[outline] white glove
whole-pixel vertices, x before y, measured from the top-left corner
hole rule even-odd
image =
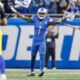
[[[73,14],[75,13],[65,12],[63,16],[65,18],[66,18],[67,21],[71,21],[75,18],[75,14]]]
[[[75,14],[73,13],[71,13],[69,18],[67,18],[67,21],[73,21],[75,17]]]
[[[13,11],[11,12],[17,13],[17,12],[14,7],[10,6],[10,9]]]
[[[72,15],[68,12],[65,12],[63,16],[64,18],[68,18]]]

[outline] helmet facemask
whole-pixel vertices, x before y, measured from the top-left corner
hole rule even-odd
[[[45,8],[41,9],[43,8],[40,8],[37,13],[39,19],[44,20],[42,19],[46,18],[47,14],[47,10]]]

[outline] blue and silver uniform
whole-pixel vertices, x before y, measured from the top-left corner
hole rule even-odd
[[[46,38],[45,40],[46,35],[46,31],[48,27],[49,23],[52,19],[51,20],[49,16],[48,18],[48,16],[41,21],[39,19],[37,15],[34,15],[30,18],[33,20],[34,24],[34,34],[32,46],[32,57],[36,57],[37,52],[39,51],[40,57],[40,69],[42,72],[45,64],[45,60],[46,46],[46,40],[45,42]],[[34,70],[33,64],[35,63],[32,63],[31,71],[33,72]]]
[[[37,44],[37,43],[41,44],[39,43],[44,43],[45,41],[46,31],[48,27],[49,22],[51,21],[50,17],[46,17],[44,20],[40,21],[38,17],[39,16],[34,16],[34,14],[31,18],[34,22],[34,34],[33,43]]]

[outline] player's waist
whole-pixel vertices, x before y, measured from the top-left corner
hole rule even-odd
[[[34,38],[40,39],[44,39],[45,37],[45,35],[43,34],[34,34]]]
[[[36,28],[34,28],[35,31],[41,30],[42,31],[46,31],[45,27],[44,29]]]
[[[46,40],[45,37],[36,37],[36,35],[33,39],[33,40],[42,41]]]
[[[46,42],[46,40],[44,39],[39,39],[33,38],[33,42],[36,43],[42,42]]]
[[[44,41],[34,41],[34,39],[32,45],[36,46],[35,45],[37,46],[43,44],[47,45],[46,44],[46,42]]]

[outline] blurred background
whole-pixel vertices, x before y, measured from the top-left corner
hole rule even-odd
[[[65,12],[66,11],[68,11],[78,13],[80,12],[80,0],[32,0],[30,5],[28,9],[27,9],[23,7],[17,8],[18,11],[22,13],[30,13],[31,14],[36,13],[39,7],[45,7],[48,11],[48,13],[53,14],[61,14]],[[26,0],[1,0],[4,4],[6,14],[7,13],[11,13],[11,11],[9,7],[9,5],[15,5],[16,3],[16,1],[22,1],[22,2]]]
[[[74,20],[70,21],[66,21],[61,23],[57,25],[50,25],[51,27],[53,26],[55,27],[48,30],[50,31],[47,31],[46,40],[47,46],[46,57],[46,61],[45,59],[46,65],[44,66],[50,70],[48,70],[46,71],[44,77],[40,78],[37,77],[37,76],[33,78],[34,77],[26,77],[26,73],[27,75],[31,66],[31,47],[33,36],[34,31],[33,27],[34,25],[20,18],[19,18],[11,11],[10,6],[15,6],[17,3],[17,1],[24,3],[24,5],[26,5],[25,0],[0,0],[4,5],[4,7],[7,17],[8,21],[8,25],[2,27],[3,35],[3,54],[6,64],[6,69],[10,69],[11,70],[7,70],[7,74],[10,79],[7,80],[33,80],[31,79],[36,80],[80,80],[80,59],[80,30],[67,27],[65,24],[69,24],[75,26],[75,27],[80,26],[80,0],[31,0],[31,4],[30,4],[29,8],[23,7],[22,6],[16,7],[16,10],[21,13],[24,14],[29,15],[36,14],[38,9],[41,7],[45,7],[48,11],[48,13],[50,16],[50,17],[55,19],[56,18],[58,19],[62,17],[65,12],[71,12],[76,14],[76,18]],[[37,69],[39,69],[40,65],[39,64],[39,53],[36,58],[35,67]],[[49,42],[49,39],[47,41],[47,37],[52,39],[52,42]],[[51,52],[50,54],[48,53]],[[26,69],[28,70],[23,70]],[[67,70],[62,70],[65,69]],[[76,78],[75,76],[76,74]],[[14,69],[16,70],[13,70]],[[19,70],[20,69],[22,70]]]

